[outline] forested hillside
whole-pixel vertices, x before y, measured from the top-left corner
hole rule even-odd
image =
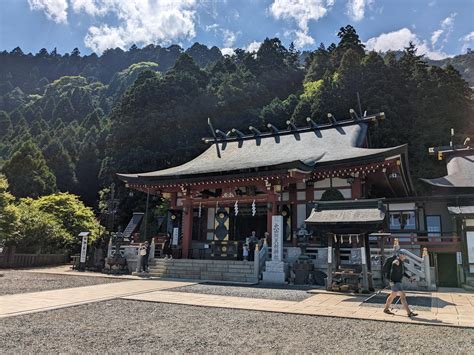
[[[460,140],[474,131],[472,94],[468,84],[451,65],[430,67],[412,45],[399,56],[389,52],[386,56],[366,51],[354,29],[349,25],[339,31],[339,43],[320,47],[307,55],[303,64],[300,53],[292,47],[286,49],[278,39],[266,39],[255,54],[238,49],[234,56],[222,56],[218,48],[196,44],[185,51],[175,45],[167,48],[151,45],[141,49],[133,47],[128,51],[109,50],[99,57],[95,55],[81,56],[77,50],[63,56],[44,50],[35,55],[25,54],[18,48],[11,52],[0,53],[0,163],[15,197],[39,196],[58,191],[77,193],[90,206],[98,206],[98,191],[115,179],[115,172],[137,172],[159,169],[181,163],[195,156],[206,148],[200,138],[207,134],[207,118],[211,117],[217,127],[225,130],[235,127],[245,131],[251,124],[264,130],[267,121],[283,128],[289,118],[298,125],[306,125],[306,117],[311,117],[317,122],[325,121],[329,111],[338,119],[346,119],[350,108],[357,108],[356,92],[360,93],[362,109],[370,113],[384,111],[388,120],[370,132],[371,146],[383,147],[409,143],[411,169],[414,179],[442,174],[444,166],[427,156],[427,147],[447,143],[450,128],[455,128]],[[127,211],[137,197],[121,196]]]

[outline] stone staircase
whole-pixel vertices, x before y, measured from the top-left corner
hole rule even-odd
[[[216,281],[247,283],[259,283],[254,271],[254,262],[242,261],[212,260],[178,259],[155,259],[149,266],[149,276],[167,278],[176,278],[197,280]]]

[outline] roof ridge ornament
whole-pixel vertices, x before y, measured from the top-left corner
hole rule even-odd
[[[252,126],[249,126],[249,130],[254,133],[255,138],[257,147],[258,146],[260,146],[261,142],[261,132],[256,128]]]
[[[474,147],[469,146],[471,140],[469,136],[465,138],[462,145],[455,145],[453,141],[454,136],[455,136],[453,127],[450,131],[450,139],[449,146],[445,146],[431,147],[428,148],[428,155],[437,155],[437,160],[443,160],[445,154],[460,153],[469,152],[474,151]]]
[[[295,124],[289,120],[287,120],[286,123],[290,128],[291,131],[295,137],[295,139],[299,141],[301,139],[300,136],[299,131]]]
[[[289,135],[293,135],[297,141],[301,139],[300,133],[314,132],[321,139],[323,130],[336,129],[340,134],[345,134],[344,127],[363,124],[376,124],[385,118],[384,112],[381,112],[367,116],[365,111],[363,116],[358,115],[352,108],[349,112],[351,117],[344,120],[336,120],[333,114],[328,113],[328,123],[324,124],[318,124],[309,117],[305,118],[309,125],[302,127],[298,127],[290,120],[286,121],[288,128],[280,131],[277,127],[268,122],[266,126],[270,131],[261,131],[253,126],[249,126],[250,134],[246,134],[235,128],[233,128],[225,134],[220,130],[215,130],[212,125],[210,118],[208,118],[208,124],[211,130],[212,136],[203,138],[204,143],[216,144],[217,156],[221,158],[220,150],[218,144],[222,143],[222,150],[225,150],[229,142],[238,142],[238,148],[242,147],[245,140],[256,140],[257,146],[260,146],[263,138],[274,138],[276,143],[280,143],[281,136]]]
[[[245,137],[245,135],[239,130],[235,128],[233,128],[232,127],[231,132],[237,135],[238,137],[238,147],[241,148],[243,144],[243,140]]]
[[[222,150],[225,150],[227,145],[227,136],[224,132],[219,129],[216,129],[215,132],[217,135],[221,136],[222,142]]]
[[[208,125],[212,133],[212,135],[214,139],[214,144],[216,145],[216,149],[218,158],[221,158],[220,150],[219,148],[218,139],[216,133],[216,132],[213,127],[210,117],[208,117]]]
[[[280,143],[280,132],[277,127],[270,123],[268,123],[267,126],[272,132],[273,135],[276,143]]]

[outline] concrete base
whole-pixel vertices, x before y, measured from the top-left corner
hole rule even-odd
[[[278,261],[266,261],[266,271],[263,272],[263,277],[262,281],[266,283],[272,283],[285,284],[287,276],[288,269],[288,265],[286,263]]]

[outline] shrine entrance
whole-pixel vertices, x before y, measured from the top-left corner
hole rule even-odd
[[[262,205],[257,205],[255,215],[253,215],[251,205],[246,205],[244,206],[239,206],[239,210],[237,214],[233,213],[230,214],[229,239],[235,241],[245,241],[246,238],[250,236],[252,231],[255,231],[258,238],[263,238],[264,234],[267,230],[267,207]]]

